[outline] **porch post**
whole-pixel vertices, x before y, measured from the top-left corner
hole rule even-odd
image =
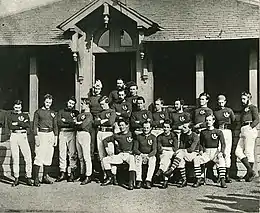
[[[204,93],[204,58],[202,54],[197,54],[196,57],[196,98],[199,97],[199,93],[200,95],[203,91]]]
[[[249,60],[249,90],[252,95],[252,103],[255,105],[259,104],[258,103],[258,90],[257,86],[258,82],[257,69],[257,51],[255,49],[251,49],[250,51]]]
[[[39,81],[37,71],[37,61],[35,56],[31,57],[30,58],[30,83],[29,96],[29,109],[30,119],[33,120],[33,117],[34,113],[38,108],[38,93],[39,87],[38,89]]]

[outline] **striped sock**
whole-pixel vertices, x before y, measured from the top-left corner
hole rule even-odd
[[[219,177],[221,178],[225,178],[226,170],[226,168],[224,167],[219,167]]]
[[[198,167],[194,167],[194,171],[195,175],[196,178],[200,178],[201,176],[201,167],[200,166]]]
[[[181,159],[176,157],[176,159],[175,157],[172,163],[171,167],[173,170],[177,168],[181,160]]]
[[[180,168],[180,170],[181,176],[183,180],[186,180],[186,173],[185,168]]]

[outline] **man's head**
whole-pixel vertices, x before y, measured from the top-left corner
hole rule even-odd
[[[241,102],[243,106],[248,106],[251,102],[251,100],[252,96],[250,92],[245,91],[241,93]]]
[[[210,95],[208,93],[204,92],[200,94],[199,97],[199,102],[201,107],[207,107],[208,102],[210,98]]]
[[[172,122],[169,120],[165,120],[164,124],[163,125],[163,129],[165,134],[169,134],[171,132],[172,128]]]
[[[143,132],[146,136],[147,135],[151,132],[151,123],[150,122],[147,122],[143,123]]]
[[[138,97],[136,101],[137,105],[137,108],[140,110],[144,110],[145,108],[145,102],[144,98],[140,96],[141,97]]]
[[[162,109],[164,102],[162,98],[159,98],[154,101],[154,106],[156,111],[162,111]]]
[[[185,122],[182,126],[182,132],[185,134],[190,133],[188,132],[192,131],[193,126],[192,122]]]
[[[109,100],[107,96],[104,96],[100,98],[99,101],[100,105],[102,109],[109,109]]]
[[[46,109],[50,109],[51,106],[53,101],[53,96],[49,94],[46,94],[44,97],[44,106]]]
[[[90,104],[90,100],[86,98],[82,98],[81,101],[81,110],[84,111],[89,111]]]
[[[176,111],[178,111],[183,110],[184,100],[179,98],[177,98],[174,102],[174,107]]]
[[[102,87],[102,82],[100,80],[96,80],[96,81],[93,87],[94,91],[95,94],[98,95],[101,93]]]
[[[67,108],[69,109],[73,109],[75,107],[76,101],[75,97],[73,96],[69,98],[67,102]]]
[[[20,100],[16,100],[14,103],[13,108],[15,113],[21,113],[22,109],[22,101]]]
[[[129,92],[131,96],[136,96],[137,94],[138,86],[134,83],[130,83],[132,84],[129,84],[128,88],[129,86]]]
[[[118,91],[118,96],[119,100],[124,100],[126,96],[126,94],[125,90],[121,89],[119,90]]]
[[[222,95],[218,95],[217,102],[218,102],[218,106],[222,108],[223,107],[225,107],[226,101],[226,97],[225,96],[221,94]]]
[[[207,127],[212,127],[214,125],[215,121],[215,116],[212,114],[208,114],[210,115],[207,115],[205,119],[206,119],[206,123]]]
[[[116,82],[117,88],[118,89],[124,89],[124,81],[120,78],[118,78]]]
[[[117,121],[118,126],[120,130],[120,132],[123,132],[121,133],[128,131],[129,124],[128,121],[125,120],[125,119],[121,119]]]

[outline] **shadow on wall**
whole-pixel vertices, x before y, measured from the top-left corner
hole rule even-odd
[[[259,207],[260,191],[256,190],[252,190],[251,192],[250,190],[251,195],[237,194],[228,194],[225,196],[218,196],[210,195],[205,197],[207,198],[203,199],[202,199],[197,200],[206,204],[212,204],[215,206],[205,207],[204,208],[205,210],[215,212],[242,212],[240,211],[247,212],[259,212]],[[220,207],[216,206],[218,205],[222,205]],[[226,206],[228,208],[226,208],[222,206]]]

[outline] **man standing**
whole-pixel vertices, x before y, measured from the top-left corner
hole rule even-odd
[[[103,159],[106,155],[106,152],[104,148],[103,141],[106,138],[113,135],[113,127],[115,122],[116,116],[116,114],[114,110],[109,108],[109,100],[107,96],[104,96],[99,99],[99,102],[102,109],[102,111],[98,114],[96,119],[94,122],[95,126],[99,127],[98,128],[97,137],[97,147],[98,151],[102,169],[104,171]]]
[[[168,120],[168,114],[166,110],[164,112],[163,107],[164,102],[163,99],[159,98],[155,100],[154,103],[155,110],[152,115],[153,120],[152,125],[153,126],[152,133],[154,135],[157,137],[159,135],[164,132],[164,130],[163,128],[165,120]]]
[[[57,145],[57,141],[58,129],[56,115],[54,111],[50,109],[51,105],[52,105],[53,99],[52,95],[46,94],[44,97],[44,106],[36,111],[34,114],[33,125],[33,130],[35,137],[35,151],[36,157],[35,155],[33,174],[34,172],[34,186],[40,186],[39,179],[39,170],[42,165],[43,167],[43,178],[42,182],[46,184],[50,184],[54,183],[49,179],[48,173],[49,175],[50,164],[51,166],[54,151],[54,147]]]
[[[152,113],[149,111],[145,109],[145,101],[143,97],[138,97],[137,100],[137,111],[133,111],[131,117],[131,127],[135,134],[136,135],[138,135],[142,133],[143,131],[142,132],[143,123],[148,122],[152,122]]]
[[[69,182],[73,182],[74,180],[74,174],[76,167],[77,156],[76,151],[76,144],[75,125],[77,120],[76,118],[79,113],[78,111],[74,109],[76,103],[76,99],[72,96],[67,102],[67,104],[66,108],[59,111],[57,117],[57,121],[60,133],[59,134],[59,165],[61,174],[60,175],[56,181],[59,182],[65,180],[65,176],[66,168],[68,173],[68,177],[67,181]],[[67,167],[67,153],[69,157],[69,164],[67,169]]]
[[[164,173],[166,176],[170,176],[173,172],[175,168],[179,168],[180,170],[181,175],[182,179],[182,183],[178,187],[183,187],[187,186],[187,182],[185,166],[186,162],[193,162],[194,166],[194,171],[196,179],[196,181],[193,185],[193,187],[200,187],[201,175],[200,159],[199,152],[199,137],[195,132],[191,132],[193,127],[191,121],[185,121],[182,127],[182,132],[180,136],[180,146],[176,156],[174,159],[172,164],[170,168]]]
[[[218,107],[216,111],[214,113],[216,120],[216,124],[217,128],[221,130],[224,136],[225,140],[225,148],[224,155],[225,153],[226,173],[226,183],[231,183],[231,180],[229,175],[230,171],[231,162],[231,158],[232,138],[232,132],[230,128],[231,124],[235,121],[235,116],[233,111],[231,108],[225,107],[226,103],[226,97],[223,95],[219,95],[218,98]]]
[[[119,95],[118,92],[119,90],[123,90],[125,89],[125,85],[123,79],[119,78],[116,81],[116,90],[111,91],[108,97],[109,98],[109,102],[111,106],[118,101],[119,97],[117,96]]]
[[[207,115],[206,118],[206,129],[202,130],[200,134],[200,145],[202,146],[203,152],[201,158],[201,163],[204,164],[208,163],[208,162],[212,161],[217,164],[216,165],[219,170],[220,183],[222,188],[227,188],[225,180],[225,176],[226,171],[225,166],[225,153],[224,155],[225,147],[225,140],[222,131],[215,128],[214,127],[215,118],[214,115]]]
[[[102,84],[100,80],[96,80],[95,85],[94,83],[93,89],[90,94],[89,96],[90,104],[90,111],[94,117],[95,118],[99,112],[100,113],[102,110],[102,109],[99,103],[99,100],[101,97]]]
[[[129,84],[127,85],[129,92],[128,96],[127,96],[126,100],[132,104],[132,110],[133,112],[137,110],[137,98],[139,97],[137,93],[138,91],[138,87],[135,82],[129,82]]]
[[[243,92],[241,96],[241,101],[243,106],[243,110],[241,114],[241,129],[240,138],[237,145],[235,153],[238,158],[239,158],[246,168],[247,172],[244,178],[246,182],[251,182],[255,176],[255,172],[253,170],[254,161],[255,161],[254,157],[254,153],[255,141],[258,135],[256,127],[258,125],[259,121],[259,117],[257,107],[252,104],[251,101],[252,97],[250,93],[248,92]]]
[[[136,165],[136,188],[140,190],[142,183],[142,165],[144,164],[148,164],[148,169],[144,186],[147,189],[151,189],[151,183],[153,175],[155,170],[156,162],[156,158],[155,156],[157,152],[157,145],[156,138],[155,136],[151,134],[151,125],[149,122],[145,122],[144,124],[143,122],[143,133],[138,135],[137,136],[136,140],[134,142],[134,150]]]
[[[164,132],[157,137],[157,142],[158,152],[160,155],[160,164],[159,169],[155,175],[156,177],[160,177],[164,172],[166,172],[170,165],[172,157],[173,157],[178,148],[178,141],[177,136],[175,133],[171,132],[172,128],[171,127],[171,121],[169,120],[165,120],[165,121],[163,124],[163,128]],[[162,186],[162,188],[167,188],[168,186],[168,177],[164,176],[164,182]]]
[[[116,112],[116,120],[123,119],[129,122],[130,117],[132,112],[132,107],[131,103],[127,102],[125,99],[126,95],[125,90],[118,90],[118,98],[117,102],[114,102],[111,108],[115,110]],[[117,123],[115,123],[115,133],[118,133],[120,131],[118,127]]]
[[[93,117],[91,113],[90,112],[90,102],[87,98],[82,98],[81,103],[81,113],[77,116],[76,129],[77,130],[76,137],[76,146],[79,160],[80,164],[80,172],[81,176],[80,180],[82,181],[80,185],[85,185],[91,182],[92,169],[91,152],[91,137],[90,132],[92,127],[93,121]]]
[[[129,125],[127,120],[122,119],[117,121],[120,131],[119,133],[107,138],[103,141],[105,149],[108,154],[108,156],[103,158],[103,162],[106,174],[107,174],[107,180],[101,185],[106,186],[104,185],[112,184],[117,185],[116,172],[117,168],[116,165],[123,164],[121,163],[125,162],[130,165],[129,166],[129,183],[128,188],[129,190],[133,190],[134,181],[135,175],[135,160],[132,152],[133,150],[133,139],[132,134],[129,130]],[[112,142],[113,143],[116,151],[116,154],[114,154],[114,150],[110,150],[111,146],[107,145]]]
[[[26,181],[29,186],[32,186],[33,184],[31,180],[32,174],[32,163],[30,146],[29,145],[27,135],[27,129],[30,128],[30,122],[28,114],[23,113],[22,110],[22,101],[17,99],[14,103],[13,110],[7,117],[7,127],[11,132],[10,141],[10,145],[13,163],[13,169],[15,180],[12,186],[16,187],[19,183],[19,151],[20,149],[25,161]]]

